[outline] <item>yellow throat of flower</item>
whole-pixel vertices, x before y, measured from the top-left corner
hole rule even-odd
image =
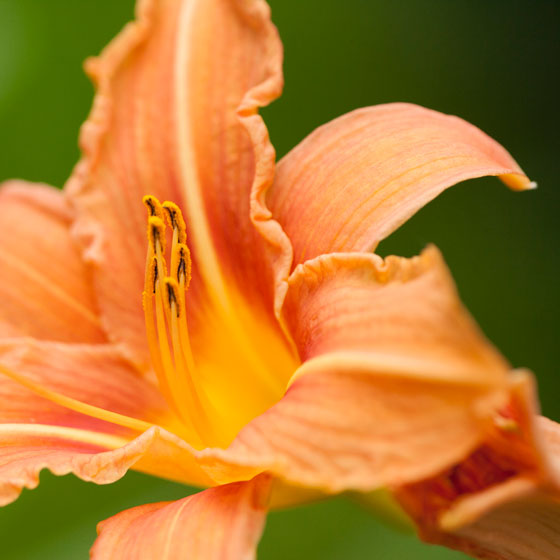
[[[192,268],[190,251],[187,245],[186,225],[179,207],[171,202],[160,203],[154,196],[146,196],[143,200],[148,210],[148,241],[143,302],[147,338],[152,364],[161,392],[174,414],[162,416],[160,426],[178,434],[196,448],[227,446],[245,425],[277,402],[285,392],[289,380],[299,363],[270,312],[251,302],[251,289],[242,295],[232,282],[226,284],[226,292],[215,298],[210,285],[206,299],[200,298],[197,285],[195,308],[203,311],[202,320],[198,320],[189,336],[187,300]],[[44,386],[25,373],[18,373],[0,362],[0,373],[44,398],[65,408],[139,433],[148,430],[153,424],[145,420],[128,416],[77,400]],[[126,439],[117,443],[93,432],[88,436],[109,446],[122,445]]]
[[[161,391],[180,423],[179,434],[195,447],[227,446],[244,425],[278,401],[284,393],[289,378],[298,365],[279,328],[262,307],[251,302],[251,290],[242,295],[237,291],[234,281],[225,283],[225,292],[218,297],[207,278],[202,298],[197,284],[196,301],[188,304],[192,265],[184,218],[178,206],[171,202],[160,203],[154,196],[148,195],[143,200],[148,212],[148,242],[143,303],[148,344],[152,363]],[[190,334],[188,321],[194,308],[203,310],[203,319],[198,318]]]

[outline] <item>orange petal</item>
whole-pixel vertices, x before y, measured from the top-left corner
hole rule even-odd
[[[264,527],[267,501],[270,483],[268,477],[261,477],[248,482],[231,484],[210,489],[175,502],[165,502],[145,505],[124,511],[98,525],[99,536],[91,552],[92,560],[151,560],[155,558],[202,560],[249,560],[255,558],[256,548]]]
[[[228,456],[239,456],[289,481],[333,491],[348,489],[370,490],[377,487],[420,478],[462,458],[481,442],[496,408],[507,396],[507,365],[486,341],[460,304],[451,279],[437,250],[431,248],[420,257],[410,260],[391,257],[385,261],[373,255],[327,255],[298,267],[290,279],[284,312],[287,328],[294,337],[304,363],[292,378],[291,386],[281,401],[243,429],[228,450]]]
[[[508,365],[484,337],[466,310],[462,307],[452,278],[438,250],[432,245],[418,257],[410,259],[391,256],[384,260],[376,255],[364,254],[324,255],[299,266],[291,276],[283,310],[283,318],[289,331],[297,346],[302,361],[337,352],[366,353],[369,361],[384,369],[395,367],[397,370],[424,373],[427,380],[440,379],[453,383],[458,382],[498,384],[504,381]]]
[[[463,461],[448,468],[434,477],[399,489],[397,495],[405,508],[417,523],[422,539],[461,550],[478,558],[509,560],[554,560],[560,555],[560,425],[535,415],[535,398],[531,379],[526,373],[520,373],[513,378],[511,398],[506,408],[501,411],[482,445]]]
[[[423,206],[446,188],[464,180],[487,175],[499,175],[512,189],[521,190],[534,187],[513,159],[501,146],[475,127],[460,119],[413,105],[398,103],[360,109],[343,116],[317,129],[279,162],[274,184],[268,195],[269,205],[274,216],[285,230],[293,244],[295,264],[300,263],[323,253],[371,250]]]
[[[213,472],[225,481],[247,480],[262,472],[262,465],[248,463],[243,456],[230,457],[223,449],[210,449],[198,452],[174,433],[181,434],[181,429],[155,387],[128,364],[112,346],[68,344],[17,338],[0,342],[0,506],[16,499],[23,487],[35,488],[40,470],[46,468],[59,475],[72,472],[85,480],[106,483],[119,479],[130,468],[193,485],[206,486],[214,484]]]
[[[74,474],[83,480],[106,484],[118,480],[131,468],[151,474],[199,486],[208,486],[213,482],[197,464],[192,449],[179,438],[156,426],[132,440],[131,434],[117,435],[111,432],[115,427],[108,424],[104,426],[96,425],[93,430],[41,424],[0,423],[0,507],[17,499],[23,488],[35,488],[39,482],[39,474],[42,469],[48,469],[56,475]]]
[[[45,185],[34,185],[19,181],[12,181],[0,186],[0,221],[4,232],[0,239],[0,267],[3,275],[0,284],[0,336],[32,336],[37,338],[70,342],[102,342],[105,338],[100,325],[88,272],[70,238],[69,229],[71,214],[66,200],[61,191]]]
[[[557,560],[560,556],[560,493],[553,494],[545,492],[532,481],[520,479],[507,483],[484,496],[484,504],[479,505],[489,511],[472,524],[457,531],[454,536],[440,543],[465,552],[476,558],[507,560]]]
[[[260,465],[247,463],[244,457],[230,457],[222,450],[196,451],[174,433],[181,434],[180,427],[155,387],[128,364],[112,346],[67,344],[16,338],[0,342],[0,505],[16,499],[22,487],[35,488],[40,470],[46,467],[56,474],[73,473],[86,480],[105,483],[117,480],[130,468],[193,485],[208,486],[215,482],[210,473],[220,473],[220,480],[248,480],[263,471]]]
[[[97,420],[66,408],[39,395],[3,373],[3,368],[7,368],[22,378],[42,388],[99,408],[152,423],[157,422],[165,426],[170,414],[158,390],[127,363],[122,358],[112,346],[104,345],[69,344],[17,338],[0,341],[0,423],[37,423],[62,425],[92,429],[98,424]]]
[[[144,0],[137,5],[137,21],[127,26],[97,59],[88,62],[87,68],[98,88],[92,112],[82,130],[80,142],[84,155],[67,185],[79,213],[77,229],[88,259],[96,265],[95,283],[101,310],[113,337],[126,343],[129,354],[139,360],[147,360],[143,318],[141,308],[145,251],[145,210],[140,200],[146,193],[178,203],[185,212],[194,263],[189,308],[195,309],[205,283],[221,297],[225,287],[248,283],[247,290],[257,302],[259,294],[268,292],[259,278],[270,273],[256,245],[260,238],[250,219],[250,193],[253,185],[261,188],[272,181],[275,155],[256,109],[278,96],[282,85],[281,46],[274,26],[270,23],[268,6],[261,0],[196,0],[168,1]]]
[[[463,457],[478,444],[494,407],[501,402],[498,394],[495,399],[479,387],[467,385],[453,387],[447,384],[407,378],[408,372],[378,371],[366,361],[361,364],[334,360],[297,379],[280,402],[243,429],[231,445],[224,460],[230,457],[260,465],[268,471],[289,482],[330,492],[349,490],[368,491],[379,487],[420,479]],[[213,477],[218,478],[219,473],[211,472]]]

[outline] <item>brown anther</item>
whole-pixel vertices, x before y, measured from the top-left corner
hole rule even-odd
[[[186,224],[183,217],[182,213],[179,207],[174,203],[169,201],[165,201],[162,206],[166,213],[167,220],[171,228],[175,230],[176,229],[178,233],[178,243],[186,243]]]
[[[183,275],[185,284],[185,289],[188,289],[190,283],[192,271],[192,262],[191,258],[190,251],[187,245],[183,244],[177,244],[177,251],[178,255],[177,260],[178,263],[176,272],[177,280],[181,281]]]
[[[155,196],[151,195],[147,195],[143,197],[143,202],[147,209],[150,216],[154,216],[164,220],[164,216],[161,203],[159,201]]]
[[[175,309],[176,317],[179,318],[181,311],[181,300],[179,294],[179,286],[176,280],[170,277],[165,277],[164,282],[167,292],[167,303],[170,313],[173,309],[173,305],[175,305]]]
[[[148,219],[148,232],[147,232],[149,241],[154,252],[157,254],[157,244],[159,241],[159,245],[162,252],[165,252],[166,241],[165,232],[165,224],[162,219],[156,216],[150,216]]]
[[[151,272],[151,281],[153,288],[153,292],[155,295],[156,291],[156,286],[158,279],[158,272],[159,268],[158,267],[157,258],[154,257],[152,261]]]

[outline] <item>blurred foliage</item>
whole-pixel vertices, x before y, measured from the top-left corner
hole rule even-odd
[[[495,180],[478,180],[450,190],[429,205],[380,247],[381,254],[415,254],[431,241],[443,250],[457,282],[463,299],[488,335],[515,366],[528,366],[537,373],[544,413],[560,420],[559,381],[555,370],[559,352],[557,323],[560,306],[558,244],[560,240],[558,179],[554,172],[558,166],[560,115],[557,98],[557,68],[560,52],[560,4],[555,0],[391,0],[272,0],[273,16],[284,40],[286,87],[282,99],[263,111],[280,157],[318,125],[356,107],[392,101],[408,101],[463,116],[503,143],[540,187],[536,192],[513,194]],[[86,57],[97,53],[133,14],[132,0],[0,0],[0,178],[20,177],[62,186],[78,156],[76,141],[79,126],[89,111],[93,91],[80,66]],[[192,489],[130,472],[121,482],[104,488],[44,473],[41,487],[0,511],[2,559],[85,558],[94,538],[96,522],[132,505],[181,498]],[[413,537],[388,530],[355,505],[341,498],[270,515],[259,556],[260,560],[289,559],[458,559],[462,555],[418,543]]]

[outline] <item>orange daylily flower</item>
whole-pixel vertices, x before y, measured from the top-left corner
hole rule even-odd
[[[460,303],[452,279],[438,251],[433,246],[414,259],[375,256],[375,246],[445,188],[470,178],[496,174],[515,191],[534,186],[502,146],[465,121],[412,105],[391,104],[357,110],[318,129],[275,166],[275,155],[258,110],[280,95],[282,48],[264,0],[146,0],[138,2],[136,19],[86,68],[98,87],[93,109],[81,132],[82,157],[63,191],[12,181],[0,189],[1,242],[0,379],[0,504],[10,503],[24,487],[34,488],[41,468],[99,483],[115,482],[130,468],[208,489],[180,501],[139,506],[101,523],[92,559],[167,558],[252,559],[268,508],[320,494],[390,488],[426,537],[489,558],[553,558],[560,546],[557,467],[560,445],[558,425],[536,417],[530,374],[514,372],[483,336]]]

